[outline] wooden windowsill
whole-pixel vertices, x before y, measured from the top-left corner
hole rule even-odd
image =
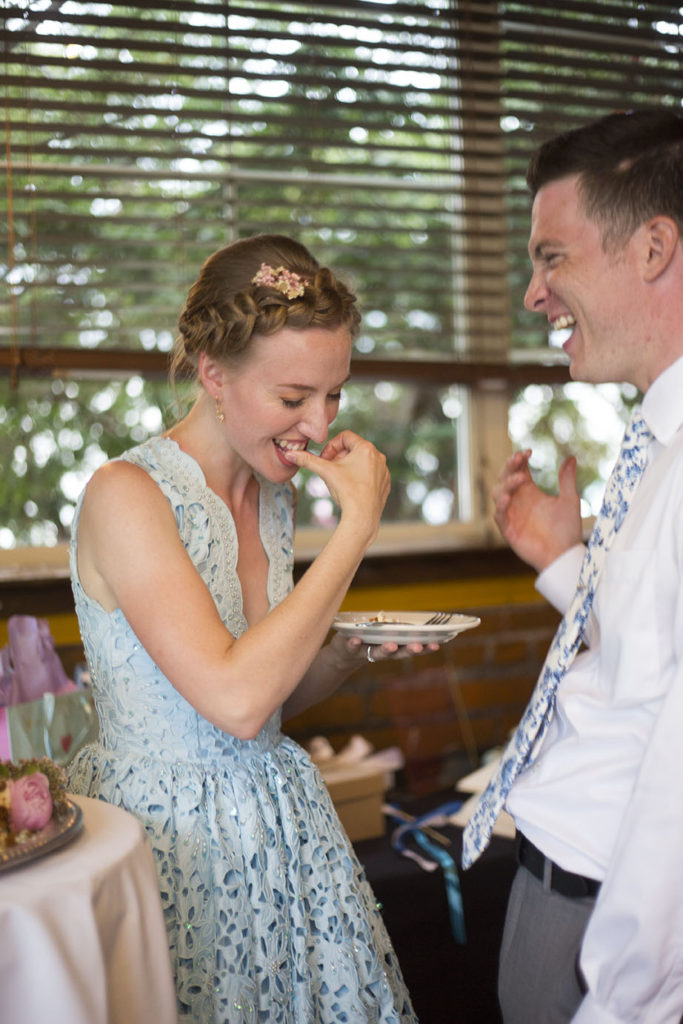
[[[429,526],[422,524],[396,523],[382,525],[377,538],[369,550],[364,561],[404,560],[415,561],[435,555],[456,559],[466,553],[498,552],[503,546],[489,526],[482,527],[476,524],[452,523],[441,526]],[[21,547],[0,551],[0,584],[69,579],[69,544],[63,543],[50,547]],[[298,530],[295,537],[295,565],[304,568],[316,557],[332,534],[332,530],[311,528]]]

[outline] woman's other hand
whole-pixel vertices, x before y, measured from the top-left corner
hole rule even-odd
[[[330,648],[338,650],[338,657],[350,659],[350,668],[357,668],[363,661],[377,662],[389,660],[402,660],[423,654],[433,653],[439,650],[441,645],[434,642],[424,644],[417,642],[400,645],[392,641],[387,641],[381,644],[367,644],[360,636],[344,637],[340,633],[335,633],[330,642]]]

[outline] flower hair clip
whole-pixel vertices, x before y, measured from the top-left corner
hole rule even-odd
[[[300,275],[282,266],[275,268],[263,262],[259,270],[252,279],[251,283],[270,287],[282,293],[289,299],[293,299],[304,294],[305,286],[305,281]]]

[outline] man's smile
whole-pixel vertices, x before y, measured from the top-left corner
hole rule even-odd
[[[561,330],[570,328],[576,325],[576,320],[574,316],[570,314],[563,314],[550,322],[553,330]]]

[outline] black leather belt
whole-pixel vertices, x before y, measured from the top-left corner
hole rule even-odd
[[[517,832],[517,856],[518,862],[540,880],[548,879],[550,889],[566,897],[573,898],[595,898],[599,891],[601,883],[597,880],[569,872],[553,862],[548,858],[524,836]]]

